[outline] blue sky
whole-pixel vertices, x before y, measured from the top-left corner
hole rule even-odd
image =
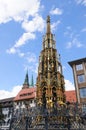
[[[50,15],[51,21],[51,25],[52,33],[55,34],[56,43],[56,47],[61,56],[61,61],[63,68],[63,72],[65,79],[65,84],[66,90],[69,90],[74,89],[74,85],[72,70],[70,66],[68,65],[68,61],[70,61],[85,57],[86,57],[86,0],[30,0],[0,0],[0,99],[8,97],[15,96],[21,88],[24,81],[25,76],[27,68],[28,68],[29,80],[31,81],[32,74],[34,78],[34,82],[36,81],[38,64],[39,57],[42,47],[42,38],[46,31],[46,19],[47,15]]]

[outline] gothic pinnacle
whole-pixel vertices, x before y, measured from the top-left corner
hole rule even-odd
[[[32,74],[31,85],[33,88],[34,84],[33,76]]]
[[[50,34],[51,33],[50,24],[50,16],[48,14],[47,19],[47,33]]]
[[[29,82],[28,73],[28,69],[25,77],[24,84],[24,85],[28,85],[29,87]]]

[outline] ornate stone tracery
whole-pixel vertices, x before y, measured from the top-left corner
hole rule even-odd
[[[58,59],[59,54],[57,54],[57,51],[55,47],[55,38],[54,34],[51,33],[50,24],[50,18],[48,15],[47,20],[47,31],[45,35],[44,37],[43,35],[43,49],[40,54],[39,59],[38,75],[37,82],[37,101],[39,102],[41,99],[42,105],[45,101],[45,106],[46,108],[49,104],[49,102],[51,107],[55,102],[58,103],[58,101],[65,102],[65,98],[63,97],[65,97],[64,93],[65,89],[64,84],[64,78],[62,74],[62,68],[59,58]]]

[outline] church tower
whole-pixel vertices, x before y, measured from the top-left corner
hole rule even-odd
[[[29,88],[29,82],[28,71],[27,72],[25,78],[22,89]]]
[[[65,102],[65,98],[64,91],[65,91],[64,84],[64,76],[62,74],[62,66],[60,60],[60,56],[57,52],[55,44],[56,44],[55,39],[55,35],[51,33],[51,29],[50,18],[51,17],[47,16],[47,20],[46,22],[47,26],[46,29],[46,33],[43,38],[43,48],[40,54],[39,59],[38,74],[36,86],[37,86],[37,91],[36,95],[37,99],[37,104],[40,105],[44,106],[45,108],[48,107],[54,107],[57,103],[61,102],[63,103]]]

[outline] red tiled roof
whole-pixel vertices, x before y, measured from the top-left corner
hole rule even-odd
[[[76,102],[76,94],[75,90],[71,90],[69,91],[65,91],[66,99],[66,101],[72,102]]]
[[[36,87],[32,87],[34,88],[25,88],[20,91],[14,99],[14,101],[26,100],[35,98],[36,96]],[[75,90],[71,90],[69,91],[65,91],[66,99],[66,101],[72,102],[76,102],[76,94]]]
[[[14,101],[26,100],[30,99],[35,98],[36,94],[36,88],[34,87],[32,88],[25,88],[20,91],[14,99]]]

